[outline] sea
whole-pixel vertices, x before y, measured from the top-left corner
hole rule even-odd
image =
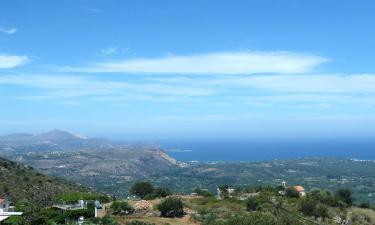
[[[247,161],[252,162],[279,159],[287,159],[313,157],[323,157],[346,158],[371,160],[375,160],[375,139],[365,138],[364,139],[358,138],[356,139],[346,138],[340,139],[318,139],[276,140],[272,139],[252,140],[241,139],[231,140],[220,139],[202,140],[172,140],[161,142],[160,145],[170,156],[182,161],[220,162],[224,161],[229,162]]]

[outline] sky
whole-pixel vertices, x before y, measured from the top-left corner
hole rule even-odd
[[[37,133],[53,129],[61,129],[93,136],[100,136],[131,140],[152,140],[182,138],[263,138],[336,137],[343,138],[364,137],[373,138],[375,129],[375,25],[375,1],[359,1],[320,0],[312,1],[284,0],[235,1],[205,0],[174,1],[170,0],[148,1],[144,0],[130,1],[65,0],[61,1],[39,0],[34,1],[2,0],[0,4],[0,134],[19,132]]]

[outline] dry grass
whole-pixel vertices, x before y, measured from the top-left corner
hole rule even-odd
[[[123,218],[118,218],[118,222],[125,225],[128,222],[135,220],[141,221],[143,222],[154,223],[157,225],[167,225],[165,224],[174,225],[199,225],[200,223],[190,221],[190,217],[188,216],[186,216],[182,218],[173,218],[153,217],[148,217],[133,219],[122,217]]]

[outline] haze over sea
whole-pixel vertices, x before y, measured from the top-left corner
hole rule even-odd
[[[278,159],[287,159],[303,157],[330,157],[368,159],[375,159],[375,151],[374,153],[375,140],[370,138],[356,139],[349,139],[321,139],[277,140],[233,140],[208,140],[170,141],[161,143],[162,147],[167,150],[168,154],[179,160],[188,161],[256,161]]]

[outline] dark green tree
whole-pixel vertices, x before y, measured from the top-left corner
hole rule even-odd
[[[165,187],[156,187],[154,190],[153,196],[156,198],[165,197],[166,197],[172,194],[172,192],[170,191],[171,190]]]
[[[289,198],[298,198],[300,197],[299,192],[294,189],[293,187],[288,187],[290,188],[287,188],[285,192],[285,196]]]
[[[342,189],[339,189],[336,193],[335,195],[338,200],[342,201],[348,205],[351,206],[354,200],[352,196],[352,192],[348,189],[344,189],[346,188]]]
[[[115,202],[114,201],[110,207],[114,215],[126,215],[132,213],[134,210],[135,209],[126,202],[116,201]]]
[[[160,212],[162,217],[182,217],[184,214],[183,207],[183,203],[181,199],[176,197],[169,197],[164,200],[158,205],[158,209]]]
[[[131,187],[130,191],[133,195],[134,194],[142,199],[143,199],[148,195],[152,195],[154,192],[154,188],[152,184],[148,182],[137,182]]]

